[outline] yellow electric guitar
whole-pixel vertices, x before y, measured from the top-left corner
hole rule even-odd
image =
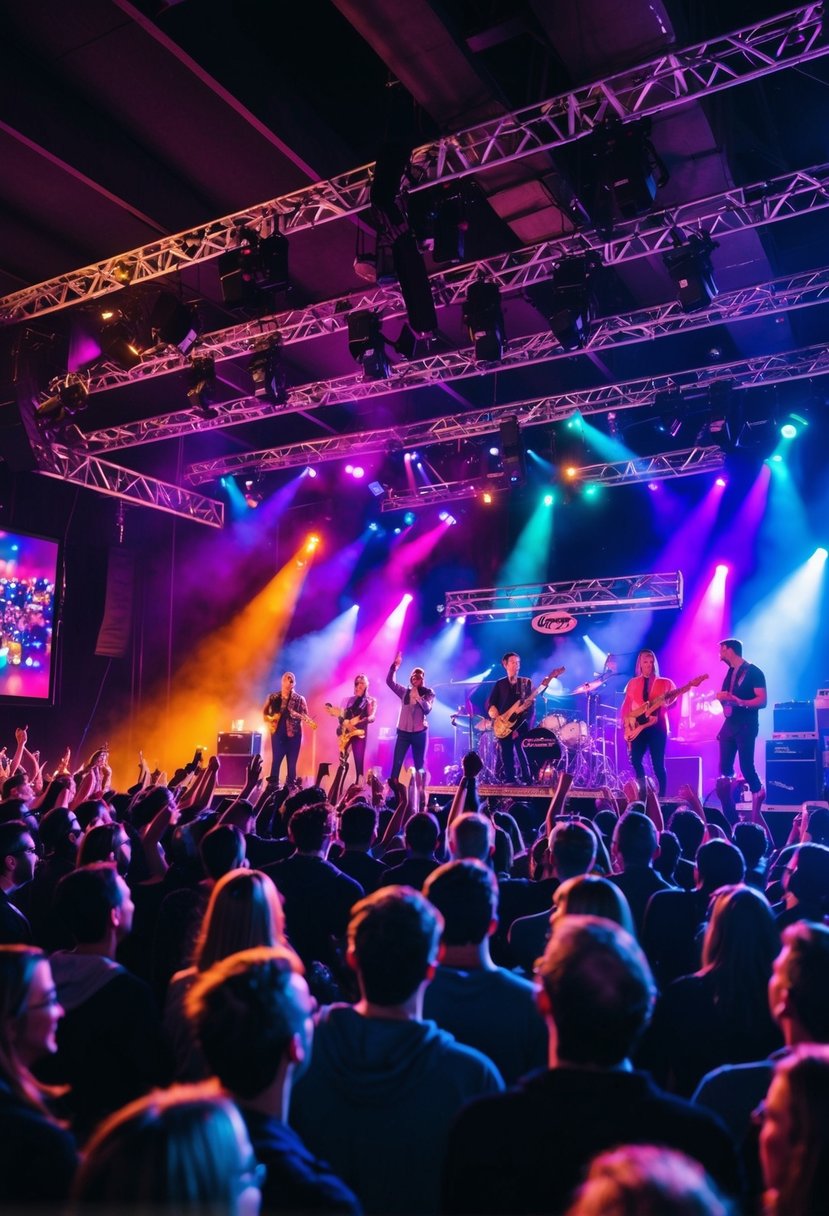
[[[325,702],[325,709],[332,716],[337,717],[341,720],[338,730],[338,744],[341,755],[346,752],[353,738],[365,738],[366,730],[353,724],[353,720],[344,718],[344,708]]]
[[[553,679],[557,678],[565,671],[565,667],[559,667],[546,676],[540,683],[525,699],[516,701],[511,708],[493,719],[493,728],[495,735],[498,739],[505,739],[515,730],[518,718],[527,710],[534,700],[548,685]]]
[[[693,687],[697,686],[709,678],[707,673],[698,676],[679,688],[673,689],[649,700],[636,708],[633,712],[624,716],[623,723],[624,737],[627,744],[631,743],[642,731],[655,724],[658,716],[656,712],[667,700],[675,700]]]
[[[284,711],[281,710],[274,714],[263,714],[264,719],[268,725],[268,728],[271,734],[275,734],[277,730]],[[289,715],[292,719],[301,721],[311,729],[316,730],[318,724],[306,714],[292,710],[288,710]]]

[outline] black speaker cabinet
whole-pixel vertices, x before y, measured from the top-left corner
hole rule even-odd
[[[822,777],[819,748],[817,739],[778,739],[766,741],[766,800],[768,805],[774,807],[796,807],[806,801],[814,801],[819,798],[822,786]]]
[[[248,757],[262,753],[262,734],[258,732],[227,732],[218,734],[217,751],[218,756],[237,755]]]

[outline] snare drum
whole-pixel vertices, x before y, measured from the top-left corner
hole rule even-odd
[[[541,720],[540,727],[550,731],[558,735],[564,729],[568,722],[567,716],[564,713],[553,712],[546,714]]]
[[[567,722],[557,732],[559,740],[566,748],[571,750],[581,747],[588,741],[588,729],[586,721],[573,719]]]

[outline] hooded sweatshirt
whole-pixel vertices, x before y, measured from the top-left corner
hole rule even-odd
[[[350,1006],[334,1005],[322,1011],[316,1029],[310,1066],[293,1091],[290,1121],[313,1152],[329,1161],[335,1172],[359,1195],[367,1213],[421,1213],[438,1211],[441,1171],[449,1129],[460,1108],[471,1099],[503,1090],[502,1078],[492,1061],[474,1049],[461,1045],[430,1021],[378,1019],[363,1016]]]

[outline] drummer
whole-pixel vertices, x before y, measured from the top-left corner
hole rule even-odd
[[[494,684],[485,706],[488,716],[493,720],[512,709],[515,704],[528,698],[532,691],[531,679],[519,675],[521,659],[517,652],[506,652],[501,661],[507,675]],[[516,780],[516,756],[518,760],[522,783],[531,784],[532,780],[528,759],[521,743],[531,728],[534,718],[535,705],[532,701],[528,708],[517,719],[515,729],[506,737],[497,741],[501,752],[503,779],[506,784],[513,784]]]

